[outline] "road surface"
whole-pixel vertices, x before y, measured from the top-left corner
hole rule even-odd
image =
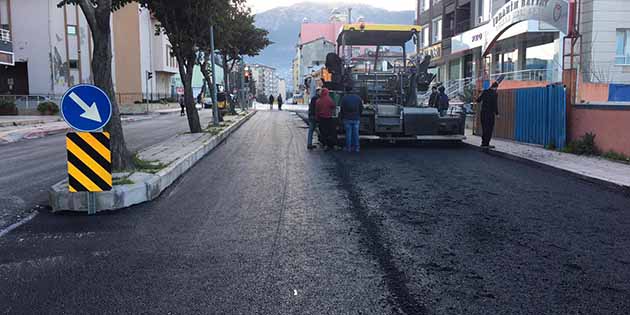
[[[42,138],[14,143],[0,146],[0,230],[14,223],[21,217],[25,217],[37,207],[48,204],[48,189],[54,184],[64,179],[67,175],[65,139],[65,133]],[[153,119],[127,123],[123,124],[126,139],[129,148],[133,152],[160,142],[179,133],[188,131],[187,119],[174,114],[160,115]],[[207,121],[210,111],[201,111],[200,113]]]
[[[360,155],[341,152],[305,151],[305,125],[294,114],[260,112],[154,201],[120,211],[96,216],[43,214],[0,239],[0,313],[49,313],[272,314],[627,314],[630,304],[630,197],[568,176],[485,154],[467,147],[416,147],[364,146]]]

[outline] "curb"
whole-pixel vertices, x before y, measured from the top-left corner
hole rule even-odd
[[[135,184],[115,186],[109,191],[95,194],[97,212],[109,210],[117,210],[156,199],[165,190],[199,161],[220,144],[254,115],[257,111],[252,111],[231,126],[211,138],[193,151],[184,156],[180,157],[165,168],[154,174],[137,173],[129,177],[134,180]],[[87,212],[87,193],[69,193],[66,179],[52,186],[49,190],[49,202],[53,212],[64,211],[70,211]]]
[[[471,143],[461,142],[464,144],[484,153],[498,157],[507,159],[550,171],[570,176],[584,181],[593,184],[604,186],[604,187],[630,196],[630,186],[620,184],[591,176],[560,168],[534,160],[493,149],[484,149]]]
[[[33,119],[26,119],[14,121],[6,121],[0,122],[0,127],[10,127],[23,126],[42,125],[44,124],[57,122],[64,121],[60,118],[54,119],[39,119],[35,118]],[[50,117],[52,116],[47,116]]]
[[[18,142],[22,140],[31,140],[69,131],[71,128],[65,125],[62,127],[58,127],[47,129],[42,127],[33,129],[27,129],[10,131],[2,134],[0,134],[0,144],[5,144]]]

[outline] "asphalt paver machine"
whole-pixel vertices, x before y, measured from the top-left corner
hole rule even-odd
[[[464,139],[465,118],[464,114],[452,116],[440,116],[436,108],[418,106],[418,92],[426,92],[435,76],[428,72],[431,57],[418,55],[413,58],[407,56],[406,44],[411,41],[417,42],[418,37],[421,33],[421,26],[413,25],[399,25],[365,24],[344,24],[337,40],[337,53],[329,53],[327,58],[323,85],[330,90],[338,104],[348,87],[354,93],[360,95],[364,101],[365,109],[361,117],[360,132],[361,139],[398,141],[409,140],[436,140],[459,141]],[[385,47],[400,47],[402,51],[397,60],[390,51],[385,51]],[[353,50],[358,50],[364,58],[362,62],[350,55]]]

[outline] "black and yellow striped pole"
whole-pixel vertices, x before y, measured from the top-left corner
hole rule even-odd
[[[68,188],[70,192],[88,192],[88,213],[93,215],[96,211],[95,197],[93,193],[97,192],[110,191],[112,188],[112,166],[111,161],[110,138],[109,133],[105,132],[94,132],[90,133],[86,132],[72,132],[67,134],[66,140],[67,150],[68,180]]]

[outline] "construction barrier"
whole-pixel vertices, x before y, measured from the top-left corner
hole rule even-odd
[[[496,121],[494,137],[547,146],[562,147],[566,146],[566,89],[560,85],[549,85],[545,87],[530,88],[507,90],[499,90],[498,104],[500,117]],[[474,133],[481,136],[481,125],[477,116]],[[476,112],[480,112],[480,104],[475,104]]]

